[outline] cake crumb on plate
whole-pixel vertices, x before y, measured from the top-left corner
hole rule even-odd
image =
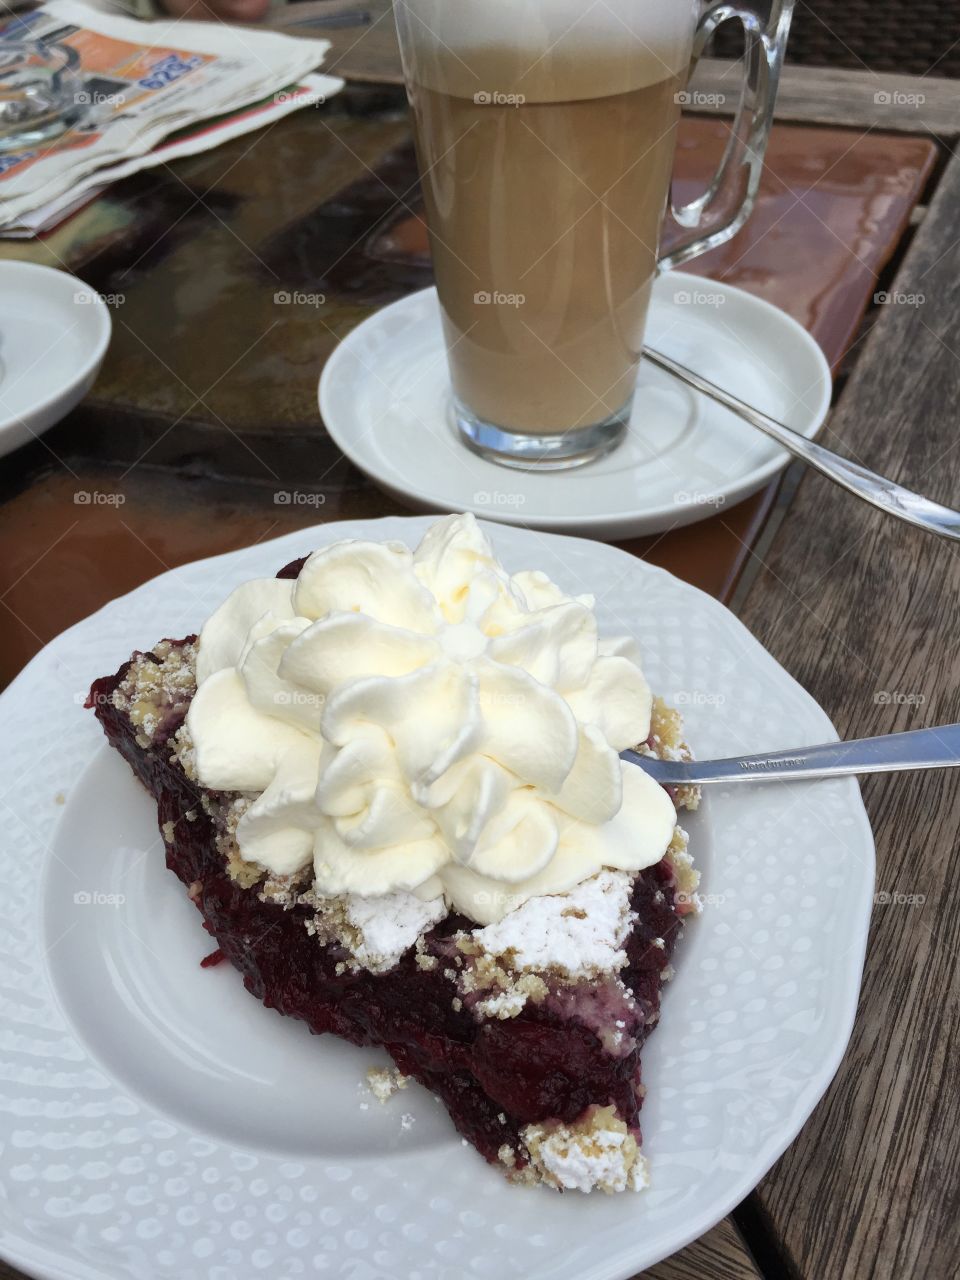
[[[381,1104],[387,1102],[398,1090],[406,1088],[409,1082],[409,1077],[405,1076],[396,1068],[373,1067],[366,1072],[367,1084],[370,1090]]]

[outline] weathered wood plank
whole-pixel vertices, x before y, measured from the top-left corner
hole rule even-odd
[[[760,1275],[735,1225],[729,1217],[685,1249],[637,1276],[633,1280],[760,1280]]]
[[[960,136],[960,82],[946,78],[909,76],[827,67],[822,68],[788,65],[784,68],[777,100],[776,118],[781,121],[839,125],[936,136],[945,141]],[[735,63],[719,59],[703,59],[690,86],[693,92],[690,110],[727,114],[735,106],[740,74]]]
[[[946,140],[960,136],[960,88],[957,81],[933,76],[917,77],[829,67],[817,68],[787,64],[782,75],[776,114],[778,120],[849,126],[930,135]],[[334,14],[328,0],[321,3],[301,3],[277,15],[273,25],[332,41],[325,68],[352,80],[401,84],[402,74],[390,0],[336,0],[337,22],[352,13],[365,13],[368,19],[355,25],[315,26],[318,13]],[[703,58],[693,81],[692,111],[725,114],[733,109],[739,89],[739,70],[730,60]]]
[[[814,124],[840,124],[904,133],[924,133],[947,140],[960,136],[960,91],[955,80],[934,76],[905,76],[836,67],[796,67],[788,63],[783,70],[777,104],[777,119]],[[389,0],[334,0],[339,19],[352,12],[365,13],[367,21],[351,26],[316,27],[310,24],[319,12],[334,13],[327,0],[322,4],[300,4],[275,16],[273,25],[296,30],[297,35],[323,37],[333,43],[325,66],[350,80],[399,84],[404,81]],[[691,110],[723,114],[733,109],[741,78],[734,62],[719,58],[704,58],[690,87],[704,99],[692,101]]]
[[[306,0],[295,5],[283,6],[272,15],[267,25],[299,36],[322,38],[332,42],[322,69],[353,81],[401,84],[403,79],[397,37],[390,0],[336,0],[336,11],[328,9],[328,0]],[[318,18],[331,18],[340,24],[352,13],[358,16],[356,23],[343,25],[318,24]]]
[[[850,1049],[828,1094],[797,1141],[758,1188],[761,1201],[784,1249],[805,1280],[944,1280],[955,1276],[960,1247],[960,1146],[956,1139],[960,1101],[960,931],[955,870],[960,826],[960,772],[869,779],[863,791],[877,838],[880,901],[875,911],[859,1013]],[[960,555],[956,547],[909,528],[850,498],[818,476],[807,474],[741,610],[745,623],[829,712],[843,737],[960,721]],[[960,247],[955,215],[960,199],[960,159],[952,160],[891,291],[900,299],[883,309],[824,436],[826,443],[935,498],[960,506],[960,436],[956,425],[960,391]]]

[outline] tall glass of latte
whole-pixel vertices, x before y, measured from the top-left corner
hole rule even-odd
[[[489,457],[515,467],[568,467],[590,461],[616,446],[627,426],[670,183],[676,128],[692,62],[717,24],[735,13],[746,32],[745,87],[724,165],[705,197],[675,214],[691,232],[665,265],[684,260],[732,235],[750,211],[767,130],[793,0],[777,1],[766,25],[753,13],[718,4],[701,16],[700,0],[607,0],[591,6],[580,0],[394,0],[407,88],[413,112],[421,181],[452,382],[452,412],[464,442]]]

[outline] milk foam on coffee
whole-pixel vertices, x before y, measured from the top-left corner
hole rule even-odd
[[[562,101],[628,92],[687,72],[697,7],[695,0],[607,0],[591,8],[581,0],[403,0],[396,7],[408,77],[426,88],[471,98],[480,93],[521,94],[527,102]]]

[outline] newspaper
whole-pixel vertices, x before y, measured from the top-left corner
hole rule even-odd
[[[23,150],[0,152],[0,232],[25,227],[32,211],[76,204],[82,194],[107,181],[170,157],[150,158],[157,146],[170,135],[261,102],[278,110],[245,113],[248,128],[259,128],[267,118],[328,97],[343,87],[341,79],[311,74],[323,59],[329,43],[213,23],[178,21],[144,22],[89,7],[74,0],[53,0],[40,8],[14,17],[0,25],[0,42],[31,40],[73,47],[80,61],[75,121],[62,134]],[[199,151],[222,140],[222,131],[212,127]]]
[[[177,158],[201,153],[233,138],[261,127],[305,106],[323,104],[331,77],[308,75],[299,83],[235,115],[230,115],[186,129],[163,141],[148,154],[97,170],[54,199],[34,208],[0,230],[0,238],[29,239],[51,229],[95,199],[114,182],[146,168],[168,163]]]

